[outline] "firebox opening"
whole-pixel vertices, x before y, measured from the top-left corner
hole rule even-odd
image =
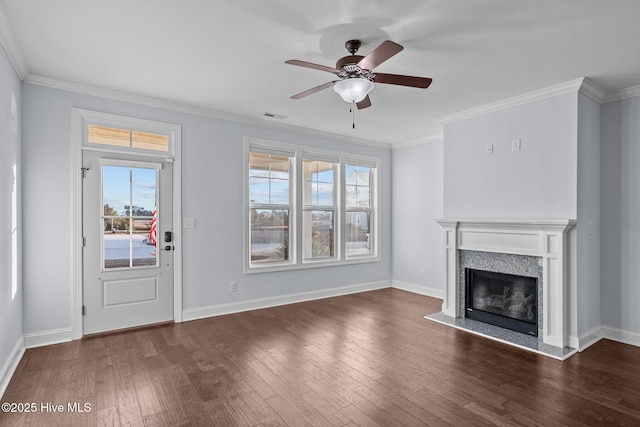
[[[495,325],[538,337],[537,290],[537,278],[466,268],[465,272],[466,282],[466,296],[465,309],[466,317],[472,319]]]

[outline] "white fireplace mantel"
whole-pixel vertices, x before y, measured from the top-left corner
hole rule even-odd
[[[567,340],[566,322],[568,301],[566,297],[567,255],[566,232],[575,225],[576,221],[572,219],[542,220],[448,219],[435,219],[443,227],[445,234],[445,291],[442,311],[446,316],[459,317],[458,304],[459,286],[465,286],[459,282],[458,265],[458,250],[466,250],[534,256],[541,256],[543,263],[543,314],[542,337],[544,343],[558,347],[565,347]]]

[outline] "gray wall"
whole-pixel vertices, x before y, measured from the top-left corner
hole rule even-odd
[[[183,231],[183,283],[184,309],[194,309],[284,295],[318,291],[342,286],[391,281],[391,150],[367,147],[199,116],[111,100],[33,85],[25,84],[23,88],[23,125],[24,164],[29,166],[24,172],[24,333],[29,334],[70,328],[71,274],[71,244],[69,231],[71,218],[70,113],[72,107],[182,124],[183,216],[196,218],[196,229]],[[381,262],[318,269],[243,275],[242,218],[243,136],[248,136],[372,156],[381,157]],[[230,293],[228,289],[230,280],[238,281],[238,292]]]
[[[20,203],[20,177],[21,167],[20,154],[21,84],[4,50],[0,46],[0,392],[2,394],[6,371],[23,336],[22,313],[22,297],[20,247],[21,214]],[[17,192],[17,252],[13,253],[13,205],[14,180]],[[13,273],[17,274],[17,281],[14,286]],[[18,176],[14,178],[14,165]]]
[[[446,125],[444,131],[444,216],[452,218],[534,218],[539,219],[576,217],[577,167],[577,93],[569,93]],[[521,139],[522,151],[511,151],[511,142],[515,139]],[[491,155],[485,154],[485,147],[492,144],[495,152]]]
[[[443,143],[440,139],[394,150],[392,154],[392,229],[393,233],[392,240],[393,255],[392,260],[392,272],[394,286],[440,298],[444,295],[444,270],[443,233],[441,228],[434,220],[443,217]],[[421,270],[425,269],[426,277],[422,277]]]
[[[640,97],[635,97],[602,105],[601,150],[601,228],[602,232],[601,265],[601,289],[602,323],[604,327],[617,331],[629,332],[636,335],[636,342],[640,334],[640,311],[638,307],[640,300],[640,159]]]

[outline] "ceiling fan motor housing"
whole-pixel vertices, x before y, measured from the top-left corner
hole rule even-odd
[[[340,58],[336,63],[336,69],[341,70],[346,66],[359,64],[358,63],[364,58],[364,56],[358,55],[350,55]]]
[[[355,40],[349,40],[345,43],[345,47],[351,54],[338,59],[335,69],[339,70],[341,71],[337,75],[343,79],[350,78],[365,78],[371,80],[372,76],[370,70],[364,70],[357,64],[366,57],[361,55],[356,55],[356,53],[359,49],[362,41],[354,39]]]

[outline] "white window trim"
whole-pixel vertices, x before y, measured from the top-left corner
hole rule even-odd
[[[381,158],[359,155],[348,152],[341,152],[245,136],[243,147],[243,259],[244,274],[256,274],[270,272],[341,266],[377,262],[381,260],[380,251],[381,208],[379,204],[381,187],[380,182]],[[274,263],[252,266],[250,262],[250,218],[249,195],[249,157],[252,147],[261,147],[265,150],[273,150],[272,153],[293,151],[295,155],[290,186],[292,211],[295,215],[290,214],[291,228],[295,232],[289,236],[291,260],[286,263]],[[337,158],[338,162],[336,182],[336,237],[335,257],[316,259],[302,258],[302,218],[303,206],[302,187],[297,181],[302,178],[302,158],[324,159]],[[345,163],[357,165],[374,167],[376,171],[373,183],[375,188],[371,195],[373,208],[369,208],[373,217],[371,228],[374,236],[371,243],[372,254],[346,257],[344,224],[346,209],[344,185]]]

